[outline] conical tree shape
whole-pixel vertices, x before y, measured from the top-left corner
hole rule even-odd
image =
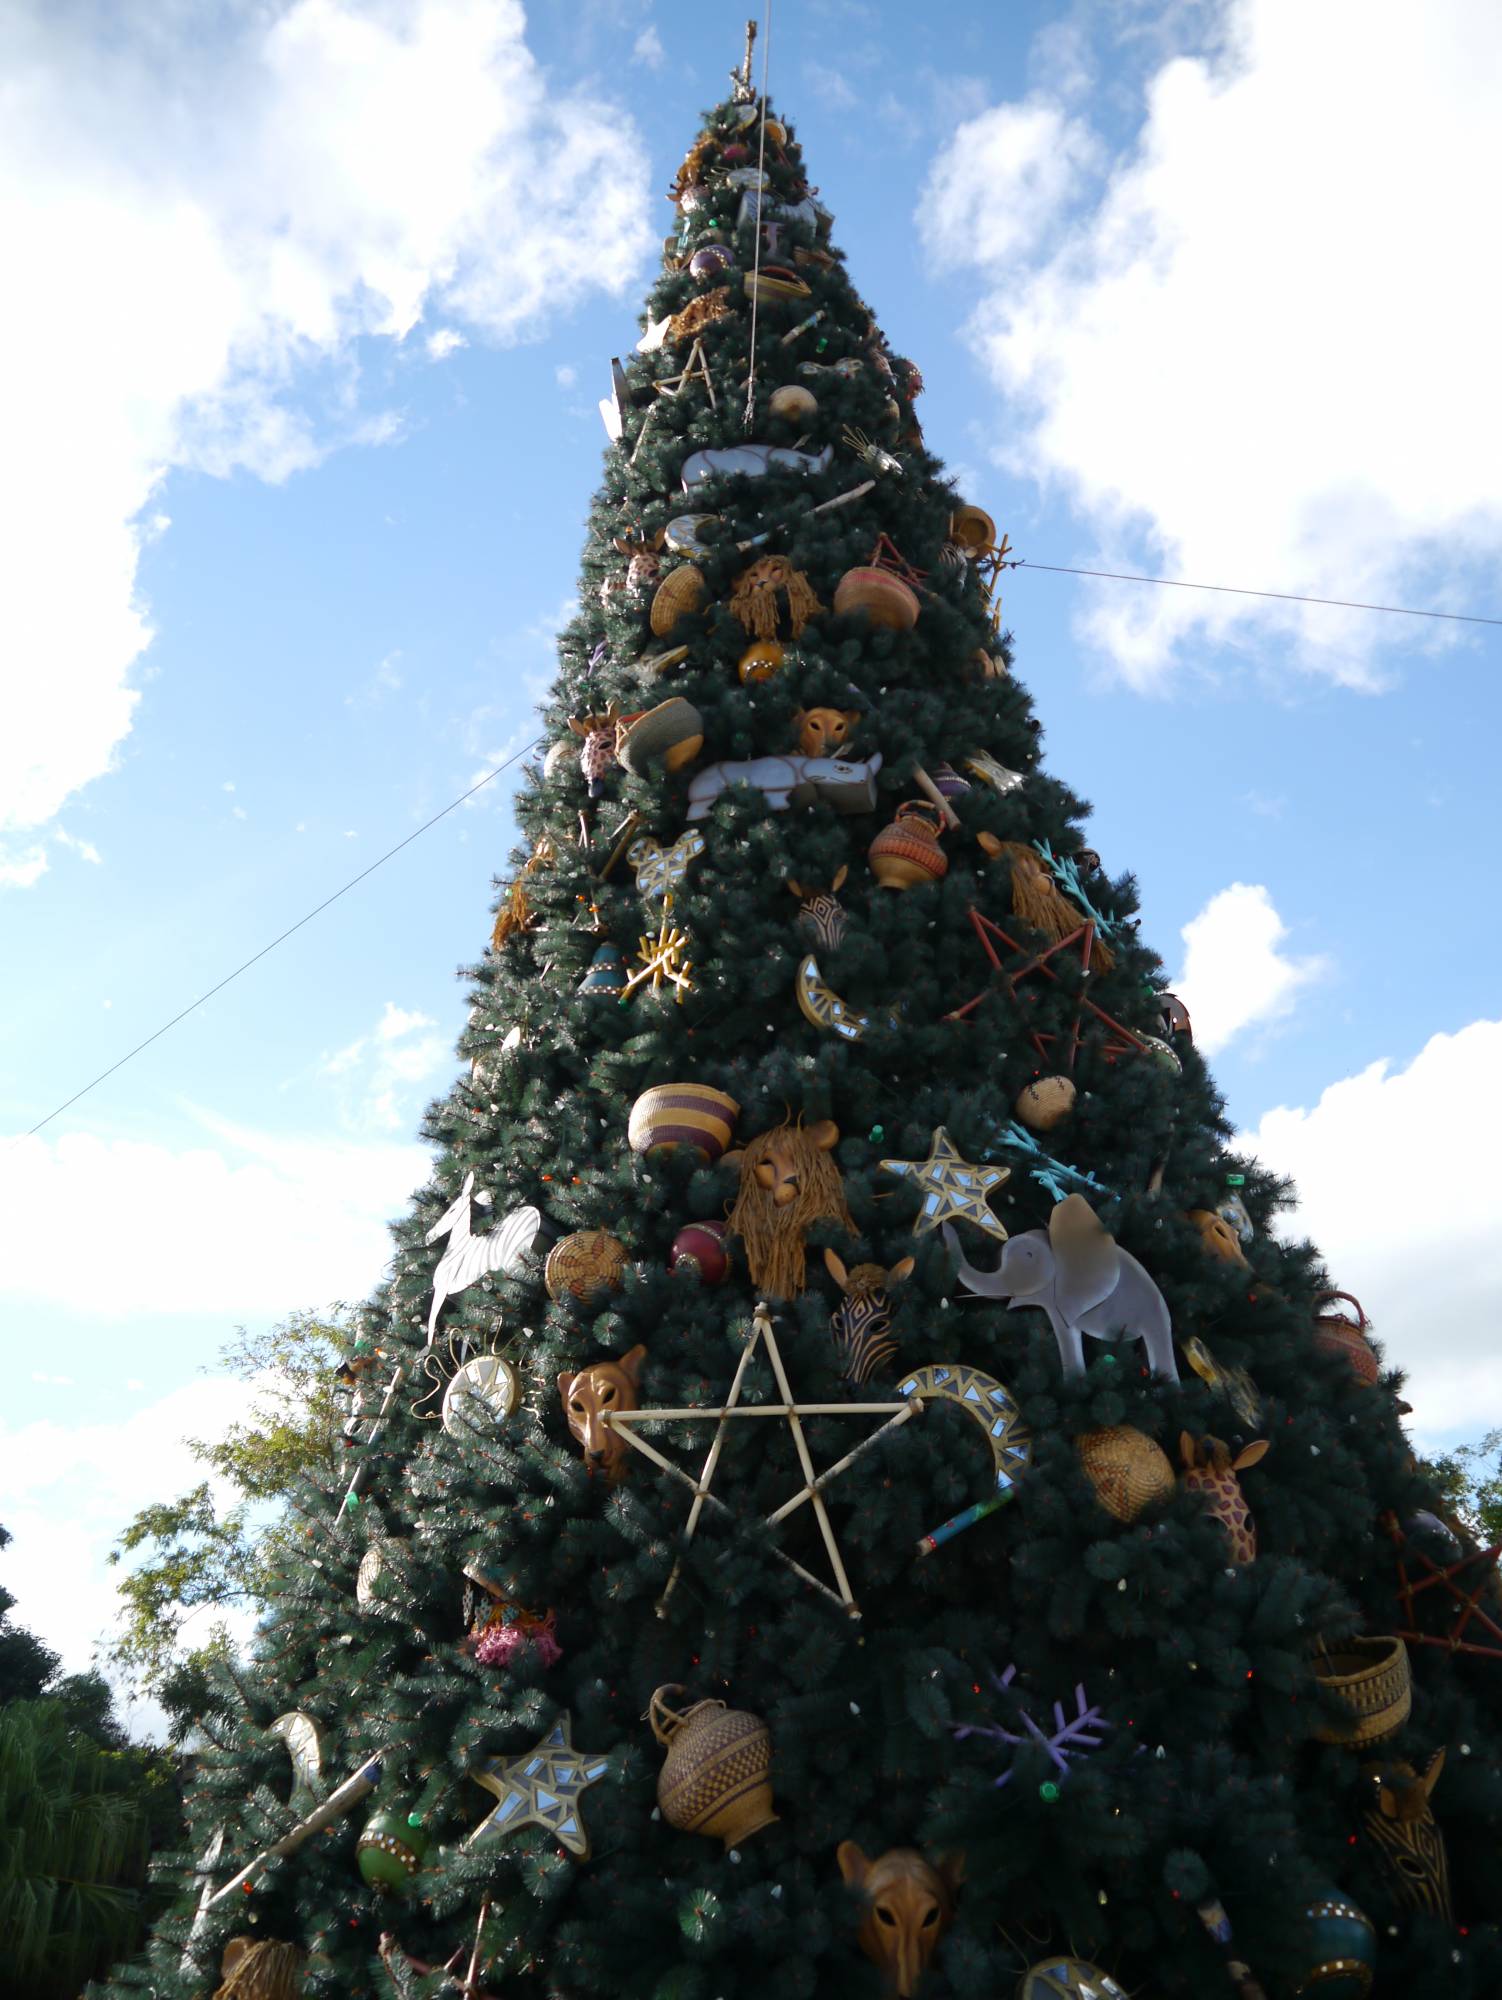
[[[517,802],[525,840],[475,983],[465,1076],[429,1117],[439,1165],[403,1226],[391,1281],[367,1310],[351,1477],[303,1495],[306,1554],[219,1719],[189,1806],[199,1849],[225,1830],[192,1943],[196,1879],[129,1985],[181,1996],[211,1991],[227,1940],[293,1944],[308,1994],[427,1994],[426,1966],[529,2000],[726,2000],[915,1990],[974,1997],[1115,1990],[1064,1960],[1093,1960],[1132,1994],[1358,1992],[1441,1996],[1499,1993],[1499,1658],[1422,1643],[1460,1615],[1441,1589],[1401,1606],[1395,1526],[1427,1505],[1388,1381],[1372,1384],[1316,1325],[1326,1277],[1312,1248],[1269,1233],[1286,1191],[1228,1150],[1220,1099],[1134,922],[1131,880],[1104,874],[1082,840],[1083,804],[1040,766],[1039,728],[995,624],[995,532],[945,481],[916,420],[917,369],[890,353],[831,243],[792,134],[750,101],[720,105],[685,160],[664,271],[607,407],[611,444],[545,727],[550,748]],[[322,1830],[296,1837],[311,1800],[347,1785]],[[729,1401],[775,1414],[712,1421]],[[638,1403],[674,1417],[616,1425]]]

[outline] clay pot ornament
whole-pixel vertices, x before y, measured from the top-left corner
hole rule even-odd
[[[833,1120],[822,1120],[809,1127],[787,1122],[757,1136],[744,1147],[725,1155],[725,1164],[739,1168],[741,1186],[728,1220],[728,1235],[742,1241],[753,1286],[762,1293],[780,1299],[794,1298],[805,1289],[805,1235],[815,1221],[833,1220],[853,1235],[855,1231],[844,1193],[840,1172],[831,1154],[841,1135]]]
[[[825,1267],[844,1295],[831,1317],[831,1331],[844,1378],[859,1385],[867,1381],[876,1368],[890,1360],[898,1350],[891,1336],[891,1299],[888,1287],[906,1279],[915,1268],[915,1259],[909,1254],[888,1270],[874,1263],[847,1268],[836,1252],[827,1246],[823,1253]]]
[[[1207,1254],[1220,1261],[1245,1269],[1250,1268],[1236,1231],[1221,1215],[1207,1209],[1195,1209],[1187,1212],[1186,1218],[1197,1230]]]
[[[660,1686],[651,1697],[648,1716],[654,1736],[667,1753],[658,1781],[657,1797],[664,1818],[676,1829],[722,1840],[727,1851],[776,1821],[770,1780],[771,1738],[764,1720],[748,1712],[730,1709],[722,1700],[704,1700],[682,1711],[673,1709],[668,1698],[686,1692],[679,1684]]]
[[[907,2000],[916,1995],[941,1938],[953,1920],[956,1893],[964,1880],[964,1856],[947,1857],[935,1865],[915,1848],[893,1848],[871,1861],[855,1842],[846,1840],[837,1848],[836,1857],[844,1881],[859,1892],[865,1907],[857,1937],[863,1952],[882,1972],[885,1993]]]
[[[640,1376],[648,1354],[644,1345],[638,1345],[618,1359],[604,1358],[575,1373],[563,1372],[557,1377],[559,1394],[571,1434],[579,1441],[589,1473],[599,1473],[612,1485],[620,1482],[631,1454],[625,1439],[603,1420],[609,1411],[639,1409]]]
[[[868,850],[868,861],[880,887],[900,891],[941,879],[947,873],[949,862],[939,842],[944,825],[938,809],[924,801],[909,801],[899,806],[893,821],[876,835]]]
[[[1221,1440],[1208,1436],[1197,1441],[1185,1430],[1178,1441],[1184,1469],[1182,1483],[1186,1489],[1201,1494],[1207,1512],[1221,1524],[1227,1540],[1232,1565],[1251,1563],[1257,1555],[1256,1526],[1236,1475],[1261,1461],[1270,1447],[1268,1440],[1258,1440],[1245,1446],[1235,1457]]]

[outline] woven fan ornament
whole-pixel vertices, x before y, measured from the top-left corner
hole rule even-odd
[[[750,565],[736,580],[729,607],[751,639],[768,640],[777,637],[780,618],[778,594],[785,591],[790,636],[797,640],[811,616],[824,609],[804,574],[784,556],[767,556]]]

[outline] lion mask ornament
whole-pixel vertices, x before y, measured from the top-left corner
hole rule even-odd
[[[833,1120],[822,1120],[809,1127],[787,1122],[757,1136],[741,1149],[725,1155],[726,1164],[740,1167],[740,1190],[727,1221],[729,1234],[742,1239],[753,1284],[770,1296],[785,1299],[799,1295],[805,1287],[805,1238],[808,1227],[819,1220],[834,1220],[853,1236],[855,1232],[832,1151],[841,1135]]]

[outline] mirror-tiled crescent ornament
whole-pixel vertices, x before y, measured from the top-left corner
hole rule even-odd
[[[910,1373],[897,1385],[896,1394],[905,1399],[951,1402],[962,1410],[986,1432],[994,1469],[987,1496],[921,1538],[917,1553],[928,1555],[950,1538],[997,1510],[1014,1496],[1016,1484],[1031,1464],[1032,1437],[1009,1390],[996,1378],[963,1364],[933,1364]]]
[[[1090,1962],[1068,1956],[1054,1956],[1038,1962],[1026,1971],[1018,1990],[1018,2000],[1128,2000],[1125,1991],[1119,1983]]]
[[[490,1758],[470,1773],[474,1780],[496,1796],[497,1806],[464,1842],[469,1849],[528,1825],[539,1825],[552,1834],[566,1850],[580,1859],[588,1858],[591,1843],[579,1809],[582,1791],[608,1774],[608,1758],[576,1750],[571,1741],[572,1717],[565,1711],[532,1750],[513,1758]]]

